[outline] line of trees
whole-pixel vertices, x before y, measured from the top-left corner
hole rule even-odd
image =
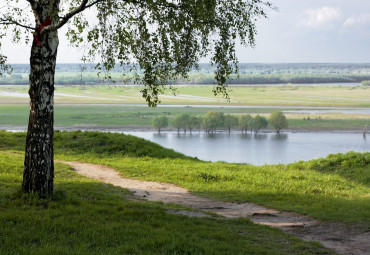
[[[283,129],[288,127],[288,123],[285,115],[280,111],[273,112],[268,119],[263,116],[257,115],[253,117],[250,114],[242,115],[238,117],[230,114],[226,114],[212,110],[208,112],[204,117],[198,117],[187,114],[182,114],[175,117],[171,123],[177,130],[179,134],[182,129],[185,134],[188,130],[191,133],[193,129],[199,129],[203,128],[206,133],[212,133],[219,129],[227,129],[230,133],[233,128],[240,128],[243,134],[249,130],[257,135],[260,130],[269,126],[275,130],[277,134]],[[168,127],[169,122],[167,116],[161,116],[153,119],[152,124],[158,130],[159,134],[162,128]]]
[[[325,83],[345,83],[360,82],[370,79],[370,73],[357,73],[344,74],[340,73],[330,74],[311,74],[307,73],[299,74],[276,73],[266,74],[246,74],[240,73],[238,80],[236,75],[231,75],[229,80],[230,84],[284,84],[289,83],[302,84]],[[111,80],[105,80],[95,74],[97,73],[82,73],[77,71],[73,72],[60,74],[56,73],[55,80],[55,84],[60,85],[66,85],[87,84],[91,85],[104,84],[112,84]],[[209,85],[214,84],[215,80],[213,73],[202,73],[191,73],[187,79],[178,79],[172,83],[176,84],[198,84]],[[29,84],[29,77],[20,73],[14,73],[11,75],[4,75],[0,77],[0,85],[25,85]],[[124,78],[121,73],[112,73],[111,78],[118,84],[128,84],[132,83],[132,76],[125,74]]]

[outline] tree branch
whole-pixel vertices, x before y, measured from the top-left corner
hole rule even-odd
[[[80,6],[77,7],[68,13],[63,17],[59,20],[59,22],[53,25],[46,26],[41,32],[40,30],[40,34],[42,34],[48,31],[52,30],[56,30],[60,28],[66,24],[72,17],[81,12],[95,5],[100,2],[105,1],[103,0],[96,0],[90,4],[88,4],[88,1],[90,0],[83,0]]]
[[[24,25],[14,20],[10,19],[8,19],[0,18],[0,25],[15,25],[26,29],[35,30],[35,28],[30,26]]]
[[[40,33],[41,34],[51,30],[56,30],[60,28],[66,24],[72,17],[81,12],[97,4],[97,3],[105,1],[106,0],[96,0],[89,4],[88,5],[89,0],[82,0],[82,3],[77,7],[68,13],[63,17],[61,17],[58,23],[44,27]],[[164,2],[157,3],[157,5],[162,6],[169,8],[174,8],[176,9],[181,7],[177,5],[166,1],[163,3]],[[140,0],[123,0],[123,1],[137,4],[142,3]],[[32,4],[35,0],[26,0],[28,1]]]

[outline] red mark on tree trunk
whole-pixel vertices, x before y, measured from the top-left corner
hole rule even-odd
[[[48,17],[40,26],[34,34],[35,38],[35,43],[39,46],[41,46],[41,41],[40,43],[39,37],[40,33],[44,27],[51,25],[52,22],[51,17]]]

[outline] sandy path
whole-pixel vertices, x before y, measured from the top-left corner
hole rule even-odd
[[[134,197],[142,198],[152,201],[161,201],[165,203],[171,203],[183,205],[207,212],[211,212],[229,218],[247,217],[257,224],[261,224],[279,228],[287,232],[295,235],[307,241],[317,241],[341,254],[348,254],[370,255],[370,232],[366,230],[366,226],[350,225],[346,225],[342,223],[323,223],[306,216],[293,213],[279,211],[260,206],[252,203],[235,203],[213,200],[192,195],[185,189],[171,184],[137,180],[122,178],[116,170],[104,166],[77,162],[60,162],[70,165],[79,174],[121,187],[129,189]],[[205,213],[182,210],[173,213],[185,214],[191,216],[205,217],[210,216]]]

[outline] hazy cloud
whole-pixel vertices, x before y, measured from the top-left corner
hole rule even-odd
[[[361,14],[357,15],[354,15],[346,19],[346,20],[343,25],[346,27],[347,27],[355,25],[370,25],[370,14]]]
[[[313,28],[320,27],[329,23],[334,20],[338,19],[340,17],[341,13],[340,9],[332,7],[324,6],[324,7],[317,9],[309,9],[304,11],[303,19],[301,20],[301,24],[307,27],[311,27]]]

